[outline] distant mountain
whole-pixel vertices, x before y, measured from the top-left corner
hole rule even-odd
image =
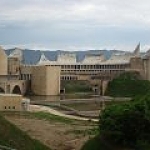
[[[75,53],[76,55],[77,60],[78,62],[83,60],[86,54],[103,54],[107,60],[108,59],[109,59],[112,54],[115,53],[123,53],[126,51],[116,50],[93,50],[77,51],[70,51],[56,50],[52,51],[48,50],[44,51],[36,50],[32,50],[26,49],[21,51],[23,51],[23,57],[24,61],[23,59],[24,64],[37,64],[37,63],[39,60],[42,53],[46,54],[45,55],[48,59],[53,61],[57,59],[58,54],[72,52],[70,53]],[[12,51],[16,50],[14,49],[9,49],[5,51],[8,56]]]

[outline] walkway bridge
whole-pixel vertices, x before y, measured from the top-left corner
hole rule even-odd
[[[28,81],[24,80],[8,80],[4,81],[0,81],[0,93],[14,94],[18,94],[25,95],[25,94],[27,90],[28,85],[29,85]]]

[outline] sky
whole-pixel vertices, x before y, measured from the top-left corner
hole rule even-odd
[[[144,52],[150,48],[150,0],[0,0],[0,44],[5,48],[11,48],[16,47],[32,49],[39,49],[43,50],[47,49],[52,50],[56,49],[71,50],[103,49],[117,49],[133,51],[138,43],[141,42],[141,48]]]

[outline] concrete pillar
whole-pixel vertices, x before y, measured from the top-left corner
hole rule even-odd
[[[107,88],[109,81],[107,80],[102,80],[101,85],[102,88],[101,93],[103,95],[105,95],[105,92]]]

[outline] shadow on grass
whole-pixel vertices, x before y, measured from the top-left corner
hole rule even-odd
[[[81,149],[82,150],[150,150],[148,149],[142,149],[144,148],[140,149],[133,149],[121,146],[114,145],[113,143],[103,140],[100,136],[101,135],[98,135],[94,137],[95,138],[90,139],[85,143]]]
[[[15,125],[6,120],[3,116],[2,117],[0,113],[0,145],[4,146],[2,147],[0,147],[1,150],[6,150],[6,148],[4,148],[5,147],[7,146],[8,147],[14,148],[18,150],[50,150],[50,148],[44,145],[39,141],[32,138],[25,132],[21,130]]]
[[[90,139],[85,143],[81,149],[82,150],[113,150],[112,147],[111,147],[108,145],[103,141],[101,139],[99,135],[95,136],[94,138]]]

